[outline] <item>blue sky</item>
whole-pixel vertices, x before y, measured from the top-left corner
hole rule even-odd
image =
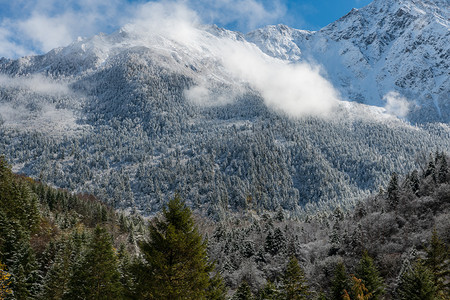
[[[162,0],[156,1],[134,0],[0,0],[0,56],[14,58],[26,55],[44,53],[56,47],[68,45],[79,36],[88,37],[102,32],[109,33],[130,22],[139,14],[142,19],[141,8],[158,2],[163,4],[175,2],[185,8],[188,14],[193,14],[198,22],[209,24],[213,23],[231,30],[238,30],[244,33],[265,25],[281,23],[299,29],[317,30],[330,23],[349,12],[353,8],[360,8],[368,4],[371,0],[251,0]]]

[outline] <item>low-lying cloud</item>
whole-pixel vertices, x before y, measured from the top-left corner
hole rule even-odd
[[[313,66],[306,63],[293,64],[268,56],[255,46],[247,43],[228,42],[226,47],[224,47],[223,63],[226,68],[235,76],[242,79],[259,92],[264,99],[265,104],[270,108],[284,113],[292,117],[297,117],[305,115],[323,115],[329,113],[335,103],[338,99],[338,95],[336,91],[330,83],[320,75],[320,70],[317,66]]]
[[[283,60],[271,57],[262,52],[256,45],[240,40],[225,37],[212,40],[212,44],[204,47],[210,47],[222,67],[217,70],[224,72],[218,76],[214,76],[210,82],[204,80],[200,83],[185,92],[187,99],[196,104],[207,106],[227,104],[243,96],[245,92],[249,87],[260,94],[267,107],[290,117],[298,117],[309,115],[324,116],[330,112],[339,99],[338,93],[333,87],[320,73],[320,67],[305,63],[293,64]],[[227,90],[220,89],[214,83],[215,77],[226,76],[225,80],[229,85]]]
[[[402,96],[397,92],[393,91],[391,91],[384,96],[383,99],[386,103],[384,107],[385,108],[387,113],[395,116],[399,118],[405,118],[408,114],[410,110],[410,104],[406,98]]]
[[[0,74],[0,86],[3,88],[11,88],[23,90],[28,90],[35,93],[51,95],[62,95],[70,93],[70,89],[66,83],[57,82],[53,80],[47,78],[39,74],[34,75],[25,77],[12,77],[5,75]]]
[[[0,89],[5,90],[12,96],[7,98],[0,98],[0,125],[40,131],[45,132],[51,132],[55,134],[62,134],[67,131],[78,128],[76,121],[75,110],[71,109],[70,100],[73,94],[67,83],[58,82],[41,75],[37,75],[18,77],[11,77],[0,74]]]

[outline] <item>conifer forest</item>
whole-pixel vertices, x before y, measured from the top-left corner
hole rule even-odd
[[[103,0],[0,0],[0,300],[382,300],[450,300],[450,0]],[[309,24],[302,16],[319,15],[327,24]],[[342,14],[348,5],[358,6]],[[312,26],[295,30],[294,25]]]
[[[392,174],[387,185],[376,194],[359,200],[353,209],[321,212],[301,218],[286,216],[283,210],[259,215],[253,210],[243,211],[225,220],[215,221],[190,209],[179,195],[167,201],[161,213],[146,219],[137,213],[126,214],[116,211],[89,194],[74,194],[62,189],[56,189],[30,178],[12,173],[9,164],[2,158],[0,162],[0,227],[1,299],[406,299],[447,299],[450,294],[449,244],[450,240],[450,191],[449,156],[438,151],[420,171],[414,170],[403,176]]]

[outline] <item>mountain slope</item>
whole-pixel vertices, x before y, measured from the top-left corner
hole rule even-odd
[[[410,106],[409,118],[414,122],[450,121],[450,110],[448,102],[450,95],[449,68],[450,48],[449,44],[450,30],[450,7],[448,1],[436,0],[417,1],[413,0],[388,1],[384,0],[376,0],[360,10],[354,9],[345,16],[316,32],[310,32],[288,28],[284,25],[269,26],[247,34],[246,39],[255,43],[267,54],[294,62],[301,61],[311,61],[321,65],[328,77],[341,93],[343,98],[372,105],[384,106],[383,97],[391,91],[396,91],[408,99]]]
[[[253,209],[258,211],[284,208],[296,214],[315,209],[352,205],[357,197],[378,189],[388,173],[409,170],[418,164],[431,151],[450,148],[450,129],[448,125],[436,123],[414,126],[389,114],[382,108],[333,99],[333,88],[320,76],[315,68],[303,63],[293,64],[286,59],[299,60],[314,48],[303,50],[299,40],[317,40],[318,33],[331,35],[331,25],[317,33],[298,31],[284,27],[288,38],[280,38],[273,46],[284,61],[262,53],[263,46],[252,37],[210,26],[188,28],[181,37],[176,30],[150,31],[136,24],[127,26],[115,33],[78,41],[67,47],[53,50],[44,55],[11,60],[0,59],[0,135],[0,150],[13,164],[14,170],[70,190],[91,192],[117,207],[141,209],[146,215],[158,211],[165,200],[177,191],[195,207],[216,217],[224,216],[229,210]],[[352,70],[339,65],[343,73],[352,74]],[[268,33],[265,43],[273,40]]]

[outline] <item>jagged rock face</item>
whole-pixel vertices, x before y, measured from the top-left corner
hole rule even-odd
[[[303,60],[315,62],[322,66],[328,77],[340,91],[343,97],[355,101],[372,105],[384,106],[383,97],[390,91],[397,91],[411,102],[410,120],[418,122],[450,122],[450,78],[449,74],[450,50],[450,6],[448,1],[425,1],[403,0],[395,1],[377,0],[360,10],[354,9],[345,16],[316,32],[309,32],[288,28],[282,25],[270,26],[247,34],[246,38],[256,44],[267,54],[295,62]]]

